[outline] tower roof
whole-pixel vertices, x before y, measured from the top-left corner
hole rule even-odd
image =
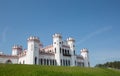
[[[87,52],[88,54],[88,49],[86,48],[84,48],[80,51],[83,52]]]
[[[35,36],[31,36],[26,40],[31,41],[33,41],[40,42],[39,38]]]
[[[53,36],[53,38],[57,37],[62,38],[61,34],[55,33]]]
[[[14,49],[18,49],[22,50],[22,46],[20,45],[15,45],[11,48]]]
[[[75,42],[74,38],[70,37],[66,39],[68,40],[66,41],[71,41]]]

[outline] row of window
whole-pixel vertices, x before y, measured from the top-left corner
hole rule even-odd
[[[59,44],[63,44],[63,42],[59,42]],[[56,42],[53,43],[56,44]],[[75,47],[75,45],[72,46]]]
[[[39,59],[39,64],[42,65],[57,65],[57,63],[55,59],[41,59],[43,58]],[[61,61],[61,66],[70,66],[71,62],[70,64],[70,60],[66,60],[62,59],[61,59],[60,63]]]
[[[70,51],[65,49],[61,49],[60,47],[60,53],[67,54],[65,55],[70,55]],[[55,49],[55,54],[56,52],[56,47]],[[75,54],[75,49],[74,51],[74,56]]]
[[[63,44],[63,42],[59,42],[59,44]],[[53,43],[56,44],[56,42]]]
[[[19,64],[25,64],[25,61],[23,60],[24,61],[20,61]]]
[[[61,66],[70,66],[70,60],[67,60],[61,59]]]
[[[57,64],[56,60],[52,59],[39,59],[39,64],[42,65],[57,65]]]
[[[66,54],[70,54],[69,50],[63,49],[60,48],[60,53]]]

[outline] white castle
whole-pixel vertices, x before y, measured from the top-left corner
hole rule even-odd
[[[18,45],[14,45],[12,48],[12,55],[6,55],[1,52],[0,53],[0,63],[4,63],[21,64],[29,64],[44,65],[48,65],[65,66],[76,66],[89,67],[90,65],[88,53],[88,50],[85,48],[80,51],[82,53],[78,55],[75,54],[75,41],[74,39],[70,37],[66,40],[64,41],[62,40],[62,36],[59,34],[54,34],[53,37],[53,44],[45,47],[44,48],[38,37],[32,36],[27,39],[27,50],[23,50],[22,46]]]

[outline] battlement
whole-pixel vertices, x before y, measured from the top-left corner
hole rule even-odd
[[[15,45],[11,48],[14,49],[18,49],[22,50],[22,46],[20,45]]]
[[[87,52],[88,54],[88,49],[86,48],[84,48],[80,51],[83,52]]]
[[[0,55],[3,55],[4,53],[0,51]]]
[[[35,36],[31,36],[26,40],[31,41],[33,41],[40,42],[39,38]]]
[[[67,41],[71,41],[75,42],[74,38],[69,37],[68,39],[67,37]]]
[[[62,38],[61,34],[56,33],[53,35],[53,38],[59,37],[57,38]]]

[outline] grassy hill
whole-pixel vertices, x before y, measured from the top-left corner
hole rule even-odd
[[[48,66],[32,65],[20,65],[14,64],[16,65],[8,64],[0,64],[0,76],[120,76],[120,71],[111,69],[99,68],[88,68],[72,67],[68,67],[52,66]]]

